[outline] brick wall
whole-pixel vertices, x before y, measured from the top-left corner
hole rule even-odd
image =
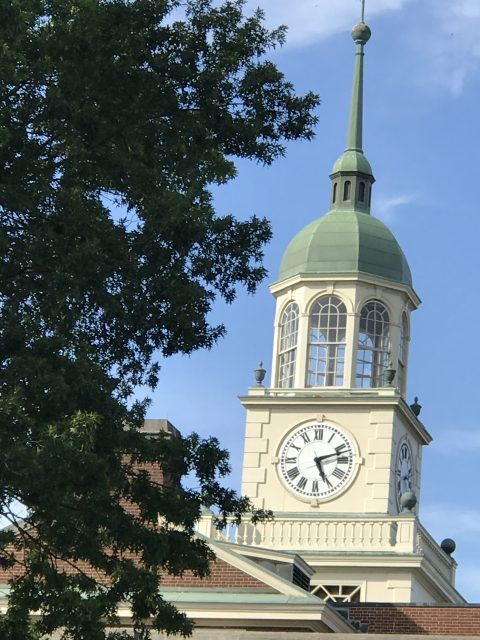
[[[165,574],[162,578],[162,586],[168,587],[203,588],[219,588],[223,589],[244,588],[263,590],[271,590],[262,582],[222,560],[218,559],[210,562],[210,575],[203,578],[194,575],[191,571],[187,571],[181,576],[176,576]],[[104,575],[92,570],[88,564],[82,561],[77,561],[74,566],[60,560],[57,564],[58,569],[68,574],[76,573],[77,568],[96,579],[100,583],[108,583]],[[13,578],[21,576],[23,571],[21,562],[8,569],[0,569],[0,584],[6,584]],[[16,554],[20,561],[23,554],[17,551]],[[132,553],[127,556],[133,557]]]
[[[218,559],[210,563],[210,575],[202,579],[195,575],[190,571],[185,572],[183,576],[164,575],[162,579],[162,585],[169,587],[204,588],[232,588],[269,589],[265,584],[224,561]],[[0,568],[0,584],[8,583],[12,579],[23,574],[24,558],[23,552],[10,545],[7,550],[13,554],[18,560],[17,564],[7,569]],[[63,561],[58,561],[56,566],[59,570],[69,574],[75,573],[78,569],[93,577],[100,583],[107,583],[105,576],[93,570],[89,564],[83,561],[78,561],[73,565]],[[152,481],[160,485],[174,484],[178,482],[179,478],[167,476],[159,464],[138,464],[136,469],[147,471]],[[178,432],[167,420],[146,420],[143,430],[147,436],[153,437],[162,432],[168,432],[174,437]],[[123,507],[135,516],[139,514],[139,506],[132,502],[122,501]],[[135,554],[127,553],[123,556],[135,559]],[[35,531],[31,531],[29,535],[35,535]]]
[[[424,634],[476,636],[480,637],[480,605],[412,605],[364,603],[348,605],[351,619],[368,624],[368,633],[399,634]]]
[[[162,579],[162,585],[168,587],[205,588],[245,588],[260,589],[264,590],[269,588],[264,583],[220,559],[217,559],[210,563],[210,575],[204,578],[200,578],[189,571],[185,572],[183,576],[164,575]]]

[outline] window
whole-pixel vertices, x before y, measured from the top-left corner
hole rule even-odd
[[[344,184],[344,188],[343,199],[345,201],[350,200],[351,194],[351,183],[350,181],[346,181]]]
[[[280,327],[279,358],[278,377],[278,386],[282,388],[291,388],[294,384],[296,359],[299,315],[298,305],[292,301],[286,308],[282,316]]]
[[[384,305],[377,301],[370,301],[362,308],[360,316],[357,359],[356,380],[356,386],[363,388],[384,386],[386,382],[384,378],[384,372],[388,365],[389,351],[389,318],[388,313]]]
[[[365,202],[365,197],[366,187],[364,182],[360,182],[359,185],[358,198],[359,202]]]
[[[401,391],[405,392],[405,371],[407,356],[408,330],[408,324],[407,315],[405,312],[402,317],[400,328],[400,334],[398,356],[398,386]]]
[[[316,585],[311,587],[311,593],[327,602],[347,603],[350,602],[360,602],[361,590],[360,585]]]
[[[337,183],[335,182],[333,186],[333,193],[332,202],[335,203],[337,198]]]
[[[347,319],[346,308],[343,302],[336,296],[323,296],[315,302],[310,313],[308,347],[307,380],[306,385],[310,387],[339,386],[343,385],[345,356],[346,321]]]

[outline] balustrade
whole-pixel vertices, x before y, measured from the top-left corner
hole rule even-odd
[[[273,520],[262,521],[255,524],[245,521],[239,525],[229,524],[224,530],[218,530],[214,525],[214,514],[207,513],[199,521],[198,532],[215,540],[249,546],[304,552],[315,551],[361,551],[397,553],[413,553],[422,555],[439,567],[443,576],[451,582],[454,576],[454,563],[445,554],[413,515],[359,517],[361,516],[338,516],[327,514],[277,514]]]

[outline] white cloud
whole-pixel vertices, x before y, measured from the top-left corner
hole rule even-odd
[[[451,504],[438,504],[430,506],[422,507],[421,515],[422,521],[433,534],[439,534],[444,537],[469,536],[480,534],[480,510],[462,507]]]
[[[410,52],[414,51],[415,63],[411,68],[419,82],[447,89],[454,94],[460,93],[465,83],[480,66],[480,42],[478,35],[480,28],[480,0],[424,0],[420,3],[409,0],[375,0],[367,3],[367,22],[377,15],[409,8],[407,21],[402,23],[403,39]],[[247,9],[251,10],[259,6],[265,11],[267,23],[271,28],[285,23],[288,27],[287,47],[301,47],[323,39],[335,33],[349,29],[358,21],[360,13],[360,0],[248,0]]]
[[[249,0],[247,5],[250,10],[259,6],[265,11],[268,26],[275,27],[285,23],[288,27],[287,46],[302,46],[324,38],[332,34],[352,27],[360,19],[360,0]],[[369,18],[387,11],[399,10],[411,0],[378,0],[367,5],[367,14]]]
[[[453,2],[447,1],[429,0],[423,7],[423,18],[417,22],[410,40],[418,52],[418,61],[422,79],[448,90],[454,94],[460,93],[469,77],[480,68],[480,43],[478,39],[478,34],[480,27],[480,2],[476,0],[457,0]],[[428,30],[423,26],[428,23]]]
[[[413,194],[382,195],[375,196],[373,209],[376,216],[386,222],[391,222],[394,220],[398,208],[411,203],[415,198]]]
[[[480,568],[478,565],[474,564],[461,563],[457,572],[457,588],[467,599],[470,602],[476,603],[480,601]]]
[[[447,432],[439,433],[435,436],[435,446],[437,451],[443,454],[468,453],[472,453],[480,451],[480,433],[475,429],[455,429],[455,437],[452,439],[452,434]]]
[[[446,537],[453,538],[457,544],[457,548],[453,555],[459,564],[456,576],[456,588],[471,602],[480,602],[480,566],[477,541],[480,530],[480,510],[456,504],[439,504],[428,506],[423,506],[421,510],[421,520],[431,534],[439,543]]]

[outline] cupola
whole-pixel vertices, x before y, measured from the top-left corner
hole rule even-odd
[[[371,166],[363,151],[363,84],[364,48],[371,35],[370,29],[363,21],[352,29],[352,36],[356,46],[355,66],[346,149],[334,164],[330,177],[332,182],[329,212],[305,227],[293,238],[282,259],[279,276],[279,281],[298,275],[353,274],[362,273],[408,285],[412,284],[411,273],[406,259],[394,236],[384,223],[370,214],[373,182],[375,182]]]
[[[291,241],[283,257],[279,279],[270,287],[277,300],[275,343],[272,364],[272,386],[281,389],[296,389],[318,395],[323,387],[328,394],[335,390],[375,388],[390,393],[405,395],[410,319],[410,313],[420,302],[413,289],[411,272],[404,254],[393,234],[384,223],[370,213],[374,178],[371,166],[363,151],[363,100],[364,48],[371,35],[370,28],[364,23],[362,14],[362,21],[353,28],[352,35],[356,48],[353,86],[345,152],[335,162],[331,175],[330,212],[306,225]]]

